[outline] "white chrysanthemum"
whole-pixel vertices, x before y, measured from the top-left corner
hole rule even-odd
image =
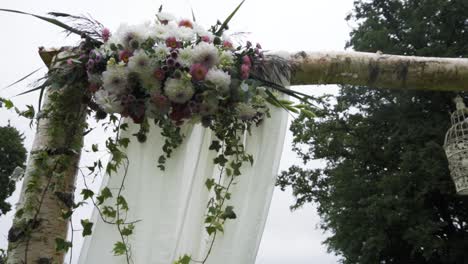
[[[251,106],[245,103],[239,103],[236,108],[237,111],[240,119],[245,120],[249,120],[253,118],[256,115],[257,111]]]
[[[102,80],[104,89],[111,93],[116,94],[120,94],[124,92],[126,88],[127,84],[127,76],[128,74],[125,68],[121,66],[117,65],[115,66],[107,67],[107,70],[102,73]]]
[[[172,21],[176,19],[172,14],[165,12],[160,12],[156,15],[157,17],[160,21]]]
[[[177,61],[183,66],[185,67],[189,67],[192,65],[193,61],[193,50],[189,47],[179,50]]]
[[[166,80],[165,87],[165,93],[168,98],[173,102],[178,103],[184,103],[191,99],[194,93],[194,91],[193,87],[191,83],[187,81],[179,79],[171,79],[173,78]]]
[[[233,65],[234,63],[234,55],[229,51],[223,51],[220,55],[220,65],[223,67],[228,67]]]
[[[158,24],[154,26],[151,30],[151,36],[154,38],[160,39],[164,40],[170,37],[175,37],[176,35],[177,25],[173,23],[169,23],[165,25],[163,24]]]
[[[216,69],[210,69],[206,75],[205,80],[215,85],[217,90],[222,93],[227,93],[229,90],[229,86],[231,83],[231,76],[222,70]]]
[[[186,41],[190,41],[196,38],[196,33],[191,28],[187,27],[178,27],[175,31],[176,35],[175,37],[181,40]]]
[[[144,50],[139,49],[135,52],[133,56],[129,58],[128,64],[127,66],[129,71],[138,73],[141,77],[145,75],[150,75],[153,68],[151,64],[151,61],[149,57]]]
[[[122,112],[123,108],[120,101],[115,94],[111,93],[108,91],[104,89],[99,89],[94,95],[95,102],[97,103],[102,110],[108,113],[118,113]]]
[[[201,63],[207,66],[207,67],[211,67],[218,64],[219,60],[218,49],[213,45],[205,42],[201,42],[193,48],[193,61],[197,63]]]
[[[170,49],[167,46],[163,45],[159,45],[153,49],[155,53],[153,55],[156,59],[161,61],[166,59],[167,55],[171,54],[170,53]]]
[[[212,42],[214,39],[214,34],[211,32],[207,30],[206,30],[201,26],[197,24],[194,24],[193,27],[193,31],[198,35],[201,37],[208,37]]]
[[[145,90],[150,94],[160,94],[161,92],[161,82],[155,78],[150,74],[143,76],[141,76],[142,85]]]
[[[144,23],[136,25],[132,25],[124,24],[120,25],[116,32],[110,37],[109,43],[120,44],[127,48],[131,47],[130,46],[130,41],[135,40],[141,43],[149,37],[149,29],[151,28],[149,22]]]

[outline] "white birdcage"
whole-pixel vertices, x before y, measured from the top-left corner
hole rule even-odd
[[[454,100],[456,104],[456,110],[452,113],[451,118],[452,127],[447,132],[445,139],[444,147],[449,165],[449,169],[456,188],[457,194],[464,195],[468,195],[468,118],[467,109],[461,97],[457,96]]]

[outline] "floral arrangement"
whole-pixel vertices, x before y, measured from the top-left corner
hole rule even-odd
[[[220,167],[220,176],[225,175],[230,179],[226,186],[213,179],[207,180],[206,187],[214,194],[208,203],[205,224],[205,229],[214,241],[218,232],[223,232],[225,220],[237,218],[233,207],[227,204],[231,196],[230,188],[236,177],[241,175],[241,166],[245,163],[254,163],[253,156],[245,152],[241,137],[253,127],[269,116],[269,106],[281,107],[289,111],[312,116],[308,96],[285,88],[279,82],[290,70],[288,62],[276,57],[264,55],[260,45],[249,42],[236,46],[225,32],[231,19],[240,7],[242,2],[224,22],[218,22],[207,30],[192,20],[176,18],[160,9],[154,21],[139,25],[122,25],[114,34],[93,19],[60,13],[49,13],[53,16],[71,19],[76,23],[73,27],[54,19],[32,15],[66,29],[68,33],[79,34],[83,39],[77,47],[52,54],[51,58],[42,58],[59,66],[51,67],[43,83],[30,91],[41,90],[40,102],[46,86],[55,91],[63,89],[68,92],[49,95],[49,107],[39,112],[42,116],[49,116],[59,127],[63,121],[59,118],[52,119],[60,114],[72,95],[83,97],[82,104],[86,106],[84,114],[94,113],[96,118],[103,121],[105,128],[111,127],[117,134],[117,138],[108,138],[105,145],[112,158],[105,167],[105,173],[111,174],[121,166],[129,166],[124,150],[131,139],[120,137],[118,131],[127,129],[128,124],[121,122],[121,117],[129,118],[141,127],[136,136],[141,143],[146,140],[150,119],[161,128],[161,134],[166,140],[162,148],[165,154],[158,158],[158,167],[163,171],[165,162],[172,152],[184,140],[179,128],[185,123],[199,123],[212,130],[216,138],[209,148],[218,154],[213,162]],[[62,215],[69,220],[75,208],[90,198],[105,223],[115,224],[123,240],[116,242],[113,250],[116,255],[126,255],[127,263],[131,263],[129,239],[137,222],[125,222],[128,205],[121,192],[125,182],[126,174],[119,190],[115,195],[106,187],[98,194],[87,188],[82,190],[83,201]],[[96,160],[92,166],[88,166],[89,174],[100,175],[103,168],[101,160]],[[93,224],[87,219],[82,219],[83,236],[90,235]],[[205,263],[209,254],[202,260],[192,260],[190,256],[183,256],[175,263],[186,264],[192,262]],[[57,237],[57,248],[64,251],[68,250],[72,243]],[[300,99],[304,104],[294,104],[277,96],[281,93]],[[6,104],[8,108],[13,108],[11,101],[0,98],[0,102]],[[52,127],[49,133],[53,136],[61,131]],[[0,9],[4,11],[33,15],[19,11]],[[104,202],[114,197],[114,206]],[[268,63],[275,65],[274,70],[268,70]],[[34,116],[34,109],[31,109],[26,116]],[[92,145],[92,152],[98,151],[97,145]],[[81,87],[81,89],[64,89],[64,87]]]
[[[248,41],[246,46],[235,48],[229,38],[220,35],[215,29],[208,31],[191,21],[184,19],[177,21],[172,15],[162,12],[157,14],[156,22],[134,26],[122,25],[112,36],[106,28],[102,32],[105,43],[99,48],[92,50],[86,65],[89,77],[90,89],[94,94],[95,101],[102,110],[108,113],[117,113],[130,118],[136,123],[142,123],[145,118],[160,118],[165,115],[178,125],[190,120],[209,126],[212,116],[218,111],[228,108],[235,108],[237,116],[243,120],[248,121],[254,118],[261,119],[267,110],[265,103],[266,94],[258,81],[248,78],[254,63],[262,62],[263,54],[259,44],[254,48]]]

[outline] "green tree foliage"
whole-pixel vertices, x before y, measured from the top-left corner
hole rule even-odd
[[[280,175],[277,184],[283,188],[291,186],[298,202],[292,208],[298,208],[305,203],[315,202],[322,220],[321,227],[331,234],[325,242],[330,250],[342,256],[343,263],[468,263],[468,198],[457,196],[449,174],[447,162],[443,149],[444,135],[450,125],[449,112],[453,110],[454,93],[381,90],[359,87],[343,86],[336,98],[323,98],[323,109],[317,113],[319,118],[312,120],[302,116],[294,121],[291,129],[295,136],[294,149],[306,164],[313,159],[325,160],[325,168],[313,170],[294,166]],[[426,56],[453,57],[468,57],[468,0],[374,0],[370,1],[356,1],[354,11],[347,19],[357,22],[357,28],[352,31],[348,46],[360,51]]]
[[[4,127],[0,127],[0,215],[7,213],[11,209],[11,205],[5,201],[13,192],[15,189],[15,180],[10,178],[10,177],[16,167],[23,167],[26,159],[26,150],[23,145],[23,136],[14,128],[10,126],[6,126]]]

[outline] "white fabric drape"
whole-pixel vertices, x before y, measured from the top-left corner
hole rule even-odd
[[[184,125],[183,132],[186,136],[183,144],[176,149],[168,160],[164,172],[157,169],[157,159],[162,153],[161,149],[164,139],[160,134],[160,129],[152,126],[145,143],[140,143],[133,138],[126,151],[130,161],[123,195],[129,204],[130,209],[126,221],[141,220],[137,224],[131,239],[132,261],[137,264],[170,264],[179,257],[187,253],[197,260],[203,260],[211,241],[204,228],[204,218],[206,207],[210,195],[204,182],[211,177],[219,178],[219,168],[212,163],[216,153],[208,148],[214,138],[210,130],[198,125]],[[233,206],[238,219],[226,221],[225,232],[218,234],[209,258],[206,264],[254,264],[269,209],[280,161],[287,122],[287,112],[271,106],[271,117],[264,120],[260,126],[252,128],[252,134],[245,136],[246,151],[254,156],[254,165],[244,163],[241,169],[242,175],[237,178],[232,189],[232,199],[226,204]],[[79,259],[79,264],[126,263],[125,258],[113,256],[112,252],[113,244],[121,240],[115,226],[104,223],[95,211],[91,220],[95,223],[92,236],[86,238]],[[103,185],[116,192],[124,175],[122,171],[104,179]],[[128,137],[137,131],[137,126],[131,125],[127,133]]]

